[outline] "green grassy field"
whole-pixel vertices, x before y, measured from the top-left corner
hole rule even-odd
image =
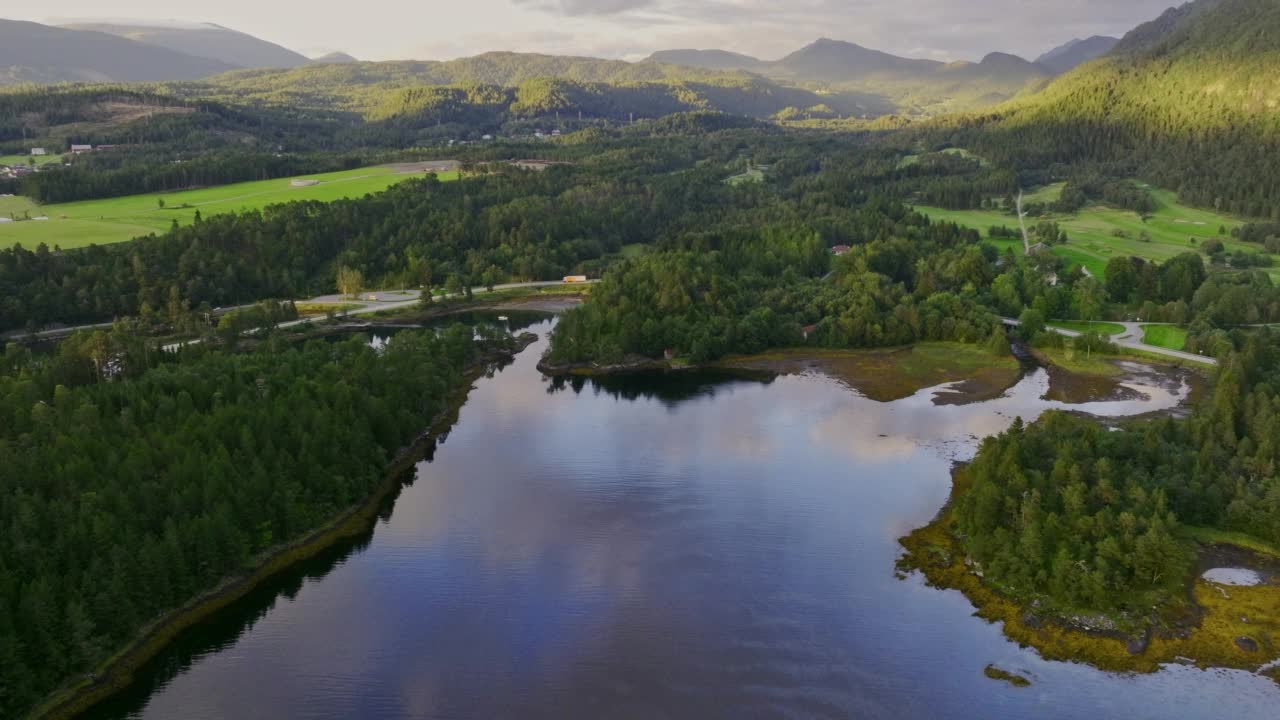
[[[243,183],[174,193],[138,195],[118,198],[41,206],[36,206],[24,198],[0,198],[0,216],[8,217],[10,213],[29,212],[32,217],[46,216],[49,220],[0,223],[0,247],[12,247],[15,243],[31,249],[42,243],[67,249],[90,245],[122,242],[152,233],[166,231],[175,220],[180,224],[191,223],[197,210],[206,217],[216,214],[262,208],[268,205],[298,200],[329,201],[377,192],[411,177],[420,177],[421,173],[405,174],[395,168],[379,166],[336,173],[302,176],[320,181],[318,185],[294,188],[291,184],[292,178]],[[456,179],[457,173],[438,173],[442,180]],[[159,208],[159,199],[164,199],[165,207]]]
[[[1069,244],[1053,248],[1054,254],[1082,265],[1097,277],[1102,278],[1108,261],[1116,256],[1135,256],[1161,262],[1189,250],[1197,250],[1202,241],[1213,238],[1222,239],[1228,251],[1243,250],[1257,253],[1261,247],[1231,240],[1230,231],[1242,224],[1241,220],[1210,211],[1191,208],[1178,204],[1174,193],[1145,186],[1159,207],[1145,223],[1137,213],[1094,204],[1070,215],[1049,214],[1041,218],[1028,218],[1029,227],[1043,219],[1057,222],[1069,235]],[[955,211],[918,205],[917,210],[937,221],[950,221],[985,232],[992,226],[1019,227],[1015,214],[989,210]],[[1060,196],[1061,184],[1038,189],[1025,198],[1033,202],[1050,202]],[[991,241],[1000,248],[1021,248],[1021,240]],[[1148,243],[1140,239],[1144,230],[1150,238]],[[1280,272],[1273,271],[1273,276],[1280,277]],[[1117,236],[1117,230],[1126,236]]]
[[[988,164],[987,160],[975,155],[966,149],[960,148],[948,148],[940,151],[940,153],[978,160],[984,166]],[[923,156],[919,154],[905,156],[899,161],[898,168],[901,169],[917,164]]]
[[[1182,350],[1186,347],[1187,333],[1185,329],[1173,326],[1149,325],[1143,327],[1143,340],[1145,344],[1176,350]]]
[[[1124,332],[1125,328],[1121,325],[1113,323],[1099,322],[1088,323],[1079,321],[1054,321],[1046,324],[1051,327],[1084,333],[1085,332],[1094,332],[1106,335],[1118,335]]]
[[[765,175],[763,171],[754,168],[741,174],[730,177],[726,181],[727,184],[735,186],[747,183],[762,183],[765,179]]]
[[[28,165],[30,160],[33,156],[28,155],[5,155],[0,157],[0,165],[12,166],[21,165]],[[34,156],[35,160],[37,165],[44,165],[52,163],[61,163],[63,159],[63,155],[46,155],[44,156]]]

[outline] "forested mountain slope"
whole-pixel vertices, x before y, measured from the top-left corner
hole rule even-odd
[[[942,120],[932,128],[948,140],[1024,170],[1088,161],[1139,174],[1156,183],[1178,189],[1183,201],[1251,216],[1280,217],[1280,4],[1270,0],[1196,0],[1130,32],[1109,57],[1067,74],[1039,94],[1010,103],[989,113]]]

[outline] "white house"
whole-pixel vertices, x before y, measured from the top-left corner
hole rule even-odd
[[[44,156],[48,154],[45,148],[32,148],[31,153],[32,156]]]

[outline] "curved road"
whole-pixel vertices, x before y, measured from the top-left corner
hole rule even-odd
[[[1122,347],[1164,356],[1180,360],[1216,366],[1219,362],[1214,358],[1146,344],[1142,342],[1143,334],[1142,326],[1154,323],[1146,323],[1106,321],[1111,324],[1121,324],[1125,329],[1123,333],[1110,337],[1111,341]],[[1051,327],[1047,329],[1067,337],[1080,337],[1080,332]],[[1013,327],[1020,327],[1020,321],[1012,318],[1001,318],[1005,325]]]

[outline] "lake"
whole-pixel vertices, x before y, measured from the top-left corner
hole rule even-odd
[[[755,379],[705,373],[560,383],[545,379],[535,370],[551,321],[530,327],[545,337],[494,376],[478,381],[456,424],[365,537],[304,565],[190,632],[148,667],[137,686],[85,716],[97,719],[235,719],[760,718],[1266,718],[1280,706],[1280,684],[1245,672],[1174,667],[1146,676],[1113,675],[1077,664],[1048,662],[1004,639],[999,627],[980,620],[960,593],[927,588],[918,576],[895,578],[898,538],[929,522],[948,499],[952,463],[972,457],[981,438],[1061,404],[1042,401],[1048,382],[1045,371],[1030,372],[1002,398],[977,404],[936,406],[933,389],[894,403],[875,403],[821,374]],[[1074,406],[1104,416],[1129,415],[1175,407],[1187,389],[1167,384],[1138,388],[1148,399]],[[1033,686],[1019,689],[983,676],[989,662],[1031,678]]]

